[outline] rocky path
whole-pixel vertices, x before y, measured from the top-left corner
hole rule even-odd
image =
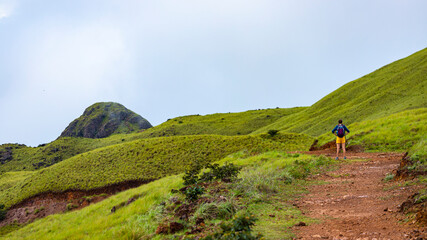
[[[310,193],[295,203],[307,216],[319,220],[319,222],[308,226],[293,227],[297,234],[297,239],[377,239],[426,239],[425,230],[414,224],[402,222],[403,216],[398,210],[399,205],[415,192],[419,186],[406,186],[401,182],[383,182],[384,177],[395,170],[398,166],[403,154],[393,153],[348,153],[348,158],[337,170],[313,177],[317,180],[325,181],[325,184],[310,186]],[[310,154],[322,154],[334,157],[333,151],[308,152]],[[365,161],[358,160],[363,158]]]

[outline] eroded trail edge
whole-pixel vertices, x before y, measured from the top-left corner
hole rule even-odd
[[[425,228],[414,223],[402,221],[405,217],[399,210],[399,205],[420,188],[420,186],[399,184],[398,182],[385,182],[384,178],[388,173],[392,173],[398,166],[404,154],[398,153],[347,153],[348,158],[337,170],[314,176],[312,180],[319,180],[324,183],[311,186],[307,195],[295,202],[296,206],[301,209],[306,216],[319,220],[319,222],[308,226],[293,227],[297,234],[297,239],[407,239],[424,239]],[[307,154],[335,156],[333,151],[311,151]]]
[[[146,180],[142,181],[137,180],[133,181],[129,181],[115,184],[100,188],[85,191],[81,190],[70,190],[63,192],[56,193],[54,192],[44,193],[34,196],[19,203],[11,207],[8,211],[5,219],[0,222],[0,227],[14,223],[22,224],[25,223],[54,214],[83,208],[92,204],[103,200],[113,195],[126,190],[137,187],[152,181],[153,180]]]

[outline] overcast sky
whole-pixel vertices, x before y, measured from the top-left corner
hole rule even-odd
[[[427,0],[401,0],[353,0],[292,0],[169,0],[134,1],[118,0],[78,0],[68,1],[0,0],[0,143],[22,143],[33,146],[55,140],[70,122],[81,115],[85,108],[96,102],[105,101],[119,102],[156,125],[174,117],[192,114],[207,114],[221,112],[236,112],[262,108],[309,106],[337,88],[378,68],[427,47]]]

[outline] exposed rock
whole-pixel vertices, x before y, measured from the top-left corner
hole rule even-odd
[[[139,130],[151,128],[152,126],[147,120],[118,103],[108,102],[103,102],[94,104],[86,109],[83,114],[83,115],[71,122],[67,128],[62,133],[59,137],[75,137],[98,138],[103,138],[118,133],[126,133]]]

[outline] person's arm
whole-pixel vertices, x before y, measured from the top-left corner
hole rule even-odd
[[[332,131],[333,134],[336,135],[335,131],[337,130],[337,126],[335,126],[335,127]]]

